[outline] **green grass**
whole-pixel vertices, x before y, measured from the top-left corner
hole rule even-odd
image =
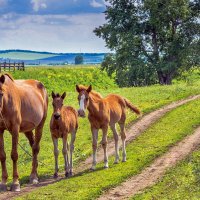
[[[182,99],[188,96],[200,93],[199,85],[186,86],[185,84],[181,84],[169,86],[161,86],[157,85],[148,87],[128,88],[118,88],[112,79],[109,79],[104,72],[102,72],[97,68],[93,68],[89,67],[85,68],[80,67],[76,68],[59,68],[56,67],[52,68],[30,68],[23,72],[17,71],[13,73],[13,77],[21,79],[37,79],[43,82],[49,93],[53,90],[56,92],[62,92],[67,91],[67,96],[65,102],[66,105],[71,105],[78,109],[77,94],[75,91],[75,84],[85,84],[87,85],[92,84],[95,89],[103,94],[104,96],[110,93],[115,93],[123,96],[129,99],[137,106],[141,109],[143,113],[147,113],[160,107],[176,100]],[[48,115],[44,128],[41,144],[41,149],[39,155],[39,161],[45,163],[45,165],[39,164],[39,173],[40,177],[48,176],[53,174],[54,167],[53,148],[49,128],[49,123],[52,111],[51,98],[50,96]],[[91,137],[90,126],[87,118],[83,119],[79,119],[79,128],[75,145],[75,151],[74,160],[76,165],[91,154]],[[19,173],[22,185],[28,182],[28,178],[31,170],[31,158],[28,156],[19,148]],[[5,146],[7,154],[7,164],[9,175],[9,183],[11,183],[12,177],[12,163],[10,158],[11,142],[10,134],[5,133]],[[24,135],[20,133],[20,142],[30,153],[31,150],[27,141]],[[127,109],[127,124],[135,120],[136,116]],[[62,153],[60,153],[59,159],[60,169],[63,170],[63,163]],[[111,135],[109,131],[109,138]],[[61,148],[61,141],[60,146]]]
[[[94,199],[100,195],[104,191],[112,187],[117,185],[129,177],[138,173],[145,167],[151,163],[154,159],[162,154],[167,151],[169,147],[182,139],[186,136],[192,133],[195,128],[200,124],[200,115],[199,111],[200,107],[200,101],[196,100],[180,107],[172,111],[165,116],[127,146],[127,152],[128,158],[126,163],[121,163],[117,165],[112,164],[114,161],[114,157],[110,158],[110,168],[107,170],[102,169],[103,166],[102,163],[97,166],[97,171],[93,172],[85,171],[83,174],[67,179],[61,181],[43,188],[37,190],[17,199],[70,199]]]
[[[23,53],[21,52],[9,52],[7,53],[0,53],[0,58],[11,59],[27,60],[35,60],[39,59],[48,58],[56,56],[56,54],[48,54],[36,53],[26,52],[28,53],[24,52]]]
[[[176,166],[168,171],[164,176],[157,184],[150,188],[145,190],[142,194],[139,194],[132,198],[132,199],[137,200],[165,200],[169,199],[170,200],[172,199],[181,200],[185,199],[186,200],[190,199],[195,200],[200,199],[200,189],[199,191],[200,185],[200,150],[193,152],[192,155],[188,156],[188,158],[181,162]]]
[[[101,72],[98,67],[71,67],[68,66],[64,67],[27,67],[25,71],[16,71],[11,73],[15,79],[36,79],[42,81],[45,86],[50,93],[53,90],[60,92],[64,91],[73,92],[75,91],[75,85],[78,84],[83,84],[87,85],[91,84],[96,88],[106,89],[111,88],[117,88],[117,86],[114,82],[114,80],[109,78],[107,74],[105,72]]]

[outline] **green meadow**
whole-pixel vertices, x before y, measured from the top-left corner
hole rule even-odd
[[[177,80],[172,86],[163,86],[157,85],[146,87],[118,88],[113,79],[108,77],[105,72],[100,71],[98,67],[32,67],[28,68],[24,71],[16,71],[11,73],[15,79],[36,79],[42,81],[47,89],[49,96],[49,106],[47,119],[44,128],[39,157],[39,165],[38,170],[40,178],[46,178],[54,174],[54,169],[53,145],[50,137],[49,124],[52,112],[51,95],[51,91],[62,93],[66,90],[67,96],[65,100],[65,104],[78,108],[77,94],[75,88],[75,84],[92,85],[95,90],[99,92],[104,96],[111,93],[119,94],[127,98],[145,114],[172,102],[200,93],[199,83],[196,81],[189,83],[183,80]],[[127,146],[128,159],[126,163],[121,163],[118,165],[113,165],[113,157],[110,158],[110,168],[107,170],[102,170],[102,164],[99,164],[97,171],[91,173],[87,171],[80,176],[73,177],[47,187],[43,188],[32,193],[24,198],[31,199],[38,199],[39,195],[41,199],[54,199],[58,193],[60,197],[67,195],[71,199],[92,199],[100,195],[103,191],[120,183],[128,177],[138,173],[156,157],[167,151],[168,147],[180,140],[187,135],[192,133],[193,129],[200,123],[200,116],[198,111],[200,108],[200,102],[197,100],[180,107],[171,112],[150,128],[143,134]],[[90,125],[87,118],[79,118],[79,127],[75,144],[74,160],[75,166],[92,154]],[[21,186],[28,182],[31,169],[31,158],[19,147],[19,159],[18,164]],[[12,163],[10,158],[11,142],[10,134],[6,131],[5,136],[5,146],[7,154],[7,166],[9,173],[9,184],[12,180]],[[23,133],[20,136],[20,143],[28,152],[32,151]],[[135,114],[127,110],[127,126],[135,121],[137,118]],[[59,158],[60,171],[64,170],[64,162],[61,152]],[[62,145],[61,140],[59,144],[61,151]],[[112,137],[110,130],[109,137]]]
[[[200,114],[198,110],[200,107],[200,100],[195,100],[172,111],[152,126],[146,131],[127,146],[127,150],[128,158],[126,163],[121,163],[117,165],[113,164],[114,160],[114,155],[110,159],[110,168],[107,170],[104,169],[102,163],[98,165],[97,170],[94,172],[86,171],[80,175],[75,176],[71,178],[60,181],[56,183],[37,190],[17,199],[54,199],[57,197],[64,200],[66,197],[70,200],[75,199],[94,199],[98,197],[104,191],[119,184],[123,181],[130,177],[139,173],[143,169],[147,166],[157,157],[161,155],[165,152],[174,144],[182,139],[186,136],[192,133],[196,126],[200,125]],[[187,113],[187,115],[183,114]]]

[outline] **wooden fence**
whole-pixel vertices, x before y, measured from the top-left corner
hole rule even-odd
[[[13,70],[11,71],[19,70],[23,70],[24,72],[25,68],[24,62],[17,62],[19,63],[15,62],[14,63],[6,62],[2,62],[4,63],[0,63],[0,72],[3,71],[9,71]]]

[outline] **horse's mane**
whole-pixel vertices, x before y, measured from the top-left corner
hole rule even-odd
[[[93,90],[89,93],[94,97],[101,98],[103,98],[101,94],[97,92],[92,89]],[[88,88],[88,87],[81,85],[79,85],[79,89],[82,91],[83,90],[87,90]]]
[[[11,75],[7,73],[3,74],[5,77],[5,75],[9,77],[12,81],[14,81],[13,77]]]

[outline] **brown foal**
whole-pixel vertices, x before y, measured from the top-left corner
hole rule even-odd
[[[63,106],[63,101],[67,93],[63,93],[61,96],[52,92],[53,104],[53,112],[50,123],[50,127],[52,139],[54,146],[55,167],[55,171],[54,176],[56,179],[58,176],[58,172],[59,168],[58,167],[58,156],[59,152],[58,147],[58,138],[62,138],[63,143],[63,147],[62,152],[64,157],[65,165],[65,176],[67,177],[71,175],[72,175],[72,169],[73,165],[72,160],[72,156],[74,149],[74,144],[78,127],[78,120],[77,111],[73,108],[69,106]],[[71,132],[70,154],[70,160],[69,162],[68,153],[68,144],[67,140],[69,132],[70,134]]]
[[[125,142],[126,136],[125,132],[126,108],[127,107],[133,111],[137,114],[140,114],[140,111],[125,98],[115,94],[111,94],[104,98],[98,93],[92,90],[92,86],[87,87],[80,85],[76,85],[76,89],[79,94],[78,99],[80,107],[78,111],[79,116],[85,117],[85,111],[87,108],[89,112],[88,116],[91,126],[92,135],[93,159],[93,163],[91,169],[94,170],[96,166],[97,161],[96,156],[97,151],[98,133],[99,129],[102,129],[103,134],[101,143],[104,151],[104,168],[108,168],[107,144],[107,135],[108,127],[109,125],[114,135],[115,145],[115,150],[116,154],[115,159],[115,163],[119,163],[119,153],[118,138],[118,134],[116,128],[116,123],[118,123],[120,127],[120,133],[122,141],[122,157],[123,155],[122,161],[125,162],[126,160],[126,155]]]
[[[19,177],[17,168],[18,154],[17,147],[18,149],[19,132],[24,132],[25,136],[27,137],[32,148],[32,152],[33,156],[32,161],[32,171],[30,177],[30,183],[38,183],[38,176],[37,171],[38,163],[37,156],[39,152],[40,148],[39,144],[42,136],[42,132],[47,113],[48,101],[48,96],[45,88],[41,82],[34,80],[14,80],[9,74],[5,74],[0,76],[0,143],[0,158],[2,169],[2,180],[0,184],[0,190],[3,191],[7,190],[6,186],[8,175],[6,165],[6,155],[4,149],[4,137],[3,139],[4,130],[8,130],[11,134],[12,138],[12,145],[11,158],[13,162],[13,182],[11,186],[11,191],[20,191]],[[33,131],[35,128],[35,137]]]

